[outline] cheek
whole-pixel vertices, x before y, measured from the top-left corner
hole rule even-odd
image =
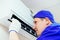
[[[40,23],[37,23],[36,27],[38,31],[39,31],[41,27]]]
[[[36,24],[39,29],[43,24],[39,22]]]
[[[37,28],[40,33],[44,27],[44,23],[39,23],[38,25],[37,23]]]

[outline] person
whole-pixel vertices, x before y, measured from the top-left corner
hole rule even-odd
[[[60,24],[59,24],[55,22],[54,18],[50,11],[47,11],[47,10],[42,10],[36,13],[33,18],[34,18],[34,27],[33,28],[36,31],[37,35],[38,36],[36,40],[60,40]],[[11,35],[10,35],[10,39],[19,40],[18,35],[17,34],[19,30],[18,29],[19,29],[19,25],[20,25],[19,21],[16,21],[16,19],[13,19],[13,21],[15,20],[15,22],[12,22],[12,24],[10,25],[9,31]],[[15,33],[15,35],[13,35]],[[14,24],[16,24],[14,25]],[[18,25],[17,24],[18,24]],[[17,26],[18,26],[18,27]],[[14,29],[15,28],[15,29]],[[12,37],[11,36],[12,36]],[[16,37],[15,37],[16,36]]]
[[[34,24],[35,24],[33,29],[35,30],[38,36],[37,40],[60,40],[60,24],[55,22],[54,17],[50,11],[44,10],[42,10],[38,12],[34,17]]]

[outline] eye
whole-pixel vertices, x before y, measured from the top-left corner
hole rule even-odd
[[[35,25],[37,22],[38,21],[34,21]]]

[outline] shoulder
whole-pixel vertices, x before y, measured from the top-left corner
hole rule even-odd
[[[50,34],[54,33],[58,32],[56,33],[60,32],[60,24],[56,23],[53,23],[53,24],[49,26],[43,31],[41,35],[45,34],[43,35],[48,34],[52,33]]]
[[[45,29],[42,33],[40,37],[37,38],[39,39],[43,40],[41,39],[48,40],[50,39],[51,40],[59,39],[60,40],[60,25],[56,23],[52,25],[51,25]]]

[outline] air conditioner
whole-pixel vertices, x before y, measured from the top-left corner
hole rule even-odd
[[[11,19],[15,18],[16,19],[21,23],[20,32],[19,33],[24,36],[32,40],[36,40],[37,34],[36,36],[36,32],[32,29],[33,25],[33,20],[32,13],[30,9],[24,5],[24,3],[20,0],[11,0],[11,6],[10,11],[10,15],[9,15],[5,17],[1,19],[3,20],[0,20],[1,22],[0,23],[8,27],[12,21]]]

